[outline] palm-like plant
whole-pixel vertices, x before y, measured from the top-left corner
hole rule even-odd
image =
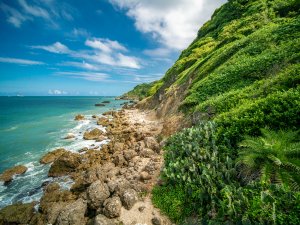
[[[240,171],[239,175],[247,182],[259,179],[264,184],[276,183],[279,184],[286,185],[295,190],[300,190],[300,144],[298,132],[290,131],[272,131],[268,129],[261,129],[262,136],[258,137],[253,137],[247,136],[239,145],[242,149],[237,160],[237,165]]]

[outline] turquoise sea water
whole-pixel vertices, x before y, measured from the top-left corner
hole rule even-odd
[[[8,185],[0,184],[0,208],[16,202],[29,202],[39,200],[42,194],[42,190],[41,186],[43,182],[53,180],[47,177],[47,173],[49,169],[49,165],[39,165],[39,159],[47,152],[53,150],[59,147],[63,147],[71,151],[78,151],[84,147],[88,147],[94,144],[100,145],[106,142],[96,143],[93,141],[87,141],[82,139],[82,135],[85,130],[96,127],[96,120],[92,119],[92,115],[96,115],[100,116],[103,112],[113,109],[118,109],[124,101],[114,100],[114,97],[0,97],[0,173],[6,169],[19,164],[27,166],[29,170],[23,175],[18,176]],[[68,184],[72,182],[66,178],[61,178],[56,180],[60,182],[63,188],[68,188]],[[81,114],[85,115],[86,119],[82,121],[74,121],[75,114]],[[111,101],[104,107],[95,107],[94,103],[100,103],[105,100]],[[65,141],[64,137],[69,133],[73,133],[77,138]]]

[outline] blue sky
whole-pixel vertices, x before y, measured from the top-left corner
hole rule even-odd
[[[0,0],[0,95],[119,95],[131,89],[138,84],[153,81],[161,78],[178,57],[181,51],[186,48],[195,37],[200,26],[209,19],[214,10],[223,4],[226,0],[103,0],[6,0]]]

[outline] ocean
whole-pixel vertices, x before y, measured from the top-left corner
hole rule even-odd
[[[42,165],[38,162],[44,154],[52,150],[62,147],[68,150],[76,152],[85,147],[88,147],[94,144],[99,145],[106,143],[107,141],[99,142],[83,140],[82,136],[85,130],[97,127],[96,120],[92,118],[92,114],[100,116],[103,112],[114,109],[119,109],[125,101],[121,100],[117,100],[113,97],[0,97],[0,173],[9,168],[16,165],[24,165],[29,168],[25,174],[17,176],[10,184],[6,185],[0,182],[0,208],[13,203],[20,202],[26,203],[39,200],[42,195],[42,189],[41,185],[45,182],[55,180],[52,178],[48,178],[47,175],[50,165]],[[66,177],[61,178],[54,178],[63,188],[69,188],[73,181]],[[74,117],[78,114],[84,115],[86,119],[81,121],[74,121]],[[103,107],[95,107],[95,103],[100,103],[103,101],[111,101]],[[64,139],[69,132],[75,134],[75,139]]]

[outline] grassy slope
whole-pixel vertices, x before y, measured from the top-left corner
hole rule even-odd
[[[292,127],[300,121],[295,110],[289,112],[289,107],[300,108],[299,82],[300,38],[300,30],[299,1],[295,0],[231,0],[215,12],[211,19],[198,31],[198,36],[190,46],[182,52],[179,58],[162,79],[147,86],[146,95],[139,92],[139,88],[134,89],[135,94],[144,97],[153,96],[148,100],[155,99],[159,95],[165,96],[172,90],[182,86],[187,87],[183,101],[179,109],[188,115],[199,116],[198,120],[211,119],[223,123],[227,133],[232,137],[242,133],[256,134],[261,126],[280,127]],[[268,111],[267,107],[278,108],[277,112]],[[265,107],[264,115],[259,111],[258,107]],[[279,116],[277,114],[287,110],[286,113]],[[274,101],[274,98],[280,98],[282,101]],[[272,119],[266,117],[271,113]]]
[[[172,91],[184,90],[181,95],[182,101],[178,109],[184,112],[186,116],[198,121],[208,120],[217,123],[216,140],[218,150],[224,149],[222,145],[228,141],[232,146],[225,155],[220,153],[220,159],[221,165],[225,165],[228,156],[234,161],[238,153],[236,146],[242,139],[244,134],[253,135],[259,135],[261,128],[268,127],[272,129],[299,129],[300,119],[300,20],[299,12],[300,2],[296,0],[231,0],[214,13],[211,20],[206,23],[199,31],[197,37],[189,47],[183,51],[176,63],[170,68],[161,80],[147,86],[147,103],[152,107],[161,103],[165,108],[168,103],[167,99],[173,97]],[[190,153],[185,156],[186,151],[197,147],[197,142],[193,148],[186,140],[194,131],[195,139],[202,137],[196,129],[180,133],[168,142],[166,160],[166,168],[176,171],[177,166],[179,177],[173,180],[169,178],[165,187],[157,187],[153,193],[153,200],[156,205],[177,222],[188,216],[196,215],[206,220],[233,223],[244,219],[253,223],[272,223],[276,220],[278,224],[298,224],[300,220],[299,215],[299,192],[292,193],[285,190],[278,190],[268,186],[244,187],[234,174],[228,181],[221,180],[215,183],[213,179],[204,186],[206,175],[197,177],[202,185],[195,184],[196,180],[192,180],[193,186],[187,188],[186,182],[179,182],[182,174],[186,174],[192,161]],[[198,165],[200,171],[204,168],[208,168],[207,173],[226,174],[230,171],[235,171],[235,167],[222,168],[217,165],[212,171],[212,161],[206,162],[200,161]],[[271,196],[275,203],[265,203],[262,197],[266,193]],[[143,97],[137,88],[134,93]],[[200,198],[202,190],[206,198]],[[187,194],[190,189],[194,190],[191,195]],[[234,208],[225,208],[230,205]],[[207,189],[210,185],[211,190]]]

